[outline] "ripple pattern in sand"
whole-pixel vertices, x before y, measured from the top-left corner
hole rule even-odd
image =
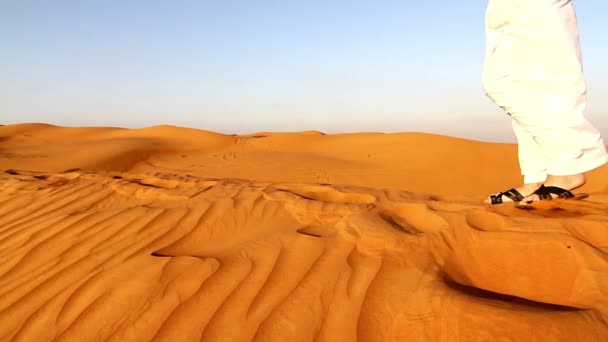
[[[471,330],[480,336],[500,335],[515,342],[521,335],[552,340],[605,340],[608,336],[608,217],[605,204],[590,203],[572,208],[562,204],[564,210],[528,212],[505,206],[489,207],[389,190],[314,184],[275,184],[236,179],[204,179],[185,175],[69,172],[49,174],[11,170],[0,177],[0,340],[33,341],[202,341],[314,341],[467,340]]]

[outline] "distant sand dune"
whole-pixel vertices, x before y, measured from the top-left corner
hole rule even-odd
[[[608,339],[608,195],[598,179],[585,188],[592,196],[586,201],[552,201],[527,211],[510,205],[486,206],[479,203],[487,188],[501,186],[507,181],[498,178],[513,171],[512,147],[423,134],[323,135],[316,131],[303,134],[259,134],[266,137],[227,136],[209,132],[162,126],[139,130],[107,129],[69,129],[43,125],[0,126],[0,213],[0,340],[31,341],[315,341],[460,341],[483,340],[603,341]],[[607,172],[604,167],[590,175],[599,178]]]

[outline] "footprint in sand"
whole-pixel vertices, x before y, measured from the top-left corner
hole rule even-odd
[[[157,188],[170,189],[174,189],[178,188],[185,189],[189,189],[197,187],[201,187],[198,181],[188,181],[184,180],[182,176],[178,175],[131,175],[123,174],[118,176],[114,176],[115,179],[124,179],[133,183]]]
[[[39,190],[63,186],[80,177],[82,173],[74,172],[69,172],[49,174],[33,171],[26,171],[6,170],[5,172],[12,181],[20,182],[15,189],[28,190]]]
[[[473,204],[456,202],[444,201],[438,199],[433,201],[428,201],[428,208],[434,211],[453,212],[461,212],[470,209],[478,207],[478,205]]]
[[[131,183],[144,186],[161,189],[188,189],[203,188],[205,191],[212,187],[218,183],[216,180],[200,179],[195,177],[175,174],[155,174],[151,175],[147,174],[140,175],[136,174],[118,173],[112,173],[111,175],[114,180],[124,180]]]
[[[114,175],[111,178],[115,181],[110,185],[114,191],[120,194],[146,200],[158,200],[179,201],[193,198],[202,193],[207,191],[215,186],[219,182],[208,180],[186,181],[179,179],[175,179],[163,178],[155,176],[142,176],[126,174]]]
[[[360,193],[342,192],[330,186],[300,185],[275,185],[265,191],[271,199],[286,199],[285,196],[279,195],[275,197],[272,190],[276,190],[290,193],[302,198],[312,200],[331,203],[356,204],[372,204],[376,202],[376,197],[370,194],[364,193]]]

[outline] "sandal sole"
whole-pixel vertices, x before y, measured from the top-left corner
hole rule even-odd
[[[566,198],[557,198],[550,200],[542,200],[530,203],[522,204],[516,204],[515,208],[526,210],[543,209],[545,208],[541,208],[541,207],[554,200],[575,200],[573,201],[583,200],[589,197],[589,194],[585,193],[581,193],[579,194],[574,194],[574,197]]]

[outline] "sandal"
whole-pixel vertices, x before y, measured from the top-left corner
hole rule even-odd
[[[556,194],[556,198],[560,198],[565,199],[569,198],[573,198],[576,196],[571,192],[562,188],[554,186],[546,186],[542,185],[535,191],[530,195],[537,195],[540,201],[545,200],[551,200],[555,197],[551,196]],[[525,203],[529,204],[535,201],[529,200]]]
[[[496,194],[490,196],[491,202],[491,204],[499,204],[503,203],[503,196],[505,196],[512,200],[514,202],[519,202],[524,199],[524,196],[519,192],[516,189],[512,188],[512,189]]]

